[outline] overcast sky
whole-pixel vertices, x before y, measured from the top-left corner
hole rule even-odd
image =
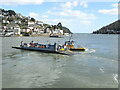
[[[34,18],[37,20],[43,21],[45,23],[52,24],[56,24],[59,22],[61,22],[63,26],[65,26],[69,28],[72,32],[77,33],[92,33],[92,31],[97,30],[104,26],[109,24],[117,20],[118,20],[118,2],[115,0],[107,2],[86,1],[85,0],[83,1],[73,0],[75,1],[63,0],[66,2],[60,2],[56,0],[45,1],[43,0],[19,0],[21,1],[16,0],[8,1],[10,0],[6,0],[2,1],[2,0],[0,2],[0,8],[7,9],[5,10],[10,10],[10,9],[15,11],[18,13],[20,13],[25,16],[29,16]]]

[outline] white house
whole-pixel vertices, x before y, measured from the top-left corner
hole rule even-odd
[[[43,25],[43,22],[41,21],[36,21],[36,24],[40,24]]]
[[[34,27],[34,31],[37,32],[40,30],[40,29],[36,27],[35,29]]]
[[[56,28],[55,31],[53,29],[53,34],[58,34],[58,30]]]
[[[27,27],[32,30],[35,28],[32,26]]]
[[[32,21],[28,21],[28,26],[35,24],[36,23]]]
[[[43,34],[44,32],[44,30],[39,30],[39,32],[37,33]]]
[[[60,34],[64,34],[63,30],[58,29],[58,33]]]
[[[2,20],[2,23],[8,23],[10,22],[6,20]]]
[[[7,28],[7,26],[3,26],[3,29],[6,30]]]
[[[13,21],[16,23],[14,24],[21,24],[21,21],[17,20]]]
[[[32,31],[28,28],[26,29],[22,29],[21,32],[28,32]]]
[[[51,31],[49,28],[48,28],[46,28],[46,33],[49,33],[50,35]]]
[[[15,34],[21,35],[19,34],[21,34],[21,30],[19,26],[15,26],[14,28]]]

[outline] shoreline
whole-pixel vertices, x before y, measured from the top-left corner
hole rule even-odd
[[[49,34],[39,34],[27,35],[26,36],[21,34],[20,35],[16,35],[6,36],[0,36],[1,37],[49,37],[51,35]],[[56,35],[61,36],[69,36],[71,34],[65,35],[56,34]]]

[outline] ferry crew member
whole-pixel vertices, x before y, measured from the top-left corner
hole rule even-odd
[[[22,45],[23,41],[21,41],[21,45],[19,46],[23,46],[23,43]]]
[[[71,45],[74,45],[74,41],[71,41]]]
[[[30,44],[33,44],[33,41],[31,41]]]
[[[57,47],[58,49],[57,44],[55,41],[54,46],[55,51],[57,51]]]
[[[63,46],[64,49],[67,49],[67,45],[65,43]]]

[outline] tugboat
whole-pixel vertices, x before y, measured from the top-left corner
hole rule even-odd
[[[86,49],[87,48],[79,47],[74,47],[74,41],[71,41],[71,40],[72,34],[69,40],[65,42],[64,46],[66,46],[69,50],[74,51],[85,51]]]
[[[27,43],[23,43],[23,41],[21,41],[21,45],[18,47],[12,47],[12,48],[25,50],[38,51],[48,53],[53,53],[67,55],[73,55],[73,52],[69,50],[68,49],[63,47],[64,46],[61,46],[56,43],[52,44],[54,45],[49,44],[45,44],[33,43],[33,41],[31,41],[28,45]]]
[[[78,48],[74,47],[74,41],[66,41],[64,45],[70,50],[73,51],[85,51],[85,48],[81,47],[76,47]]]

